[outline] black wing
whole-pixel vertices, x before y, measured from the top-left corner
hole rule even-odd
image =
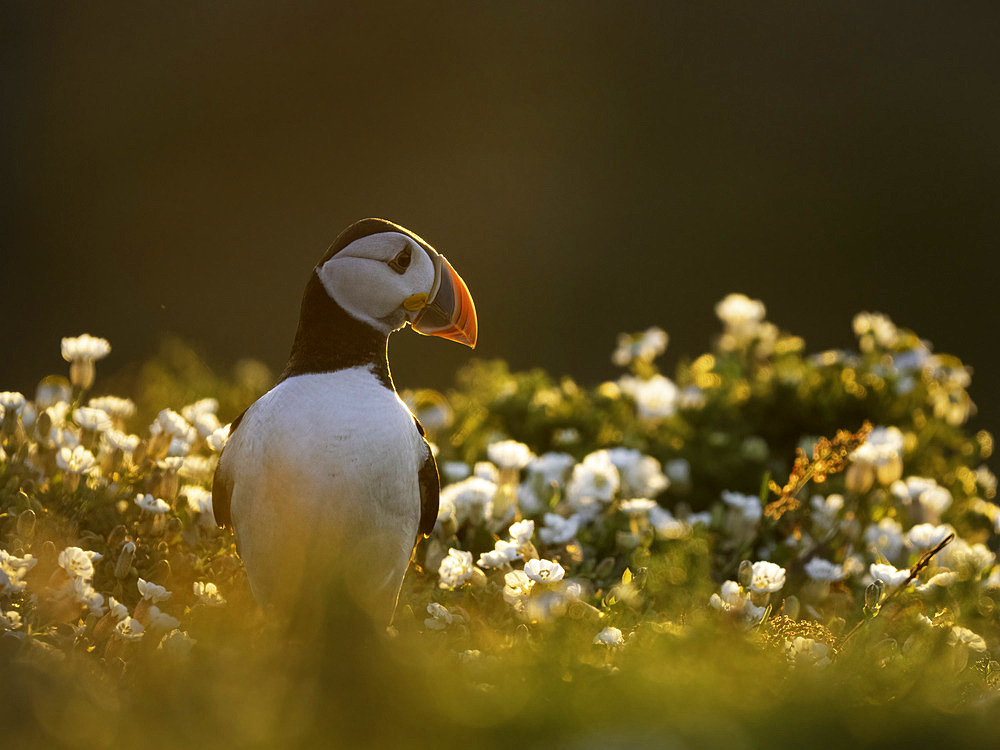
[[[436,522],[439,508],[440,483],[437,465],[429,444],[424,438],[424,443],[426,450],[426,457],[418,473],[418,479],[421,503],[421,514],[418,530],[418,534],[426,537],[430,535]],[[421,437],[425,437],[425,431],[420,422],[414,416],[414,421]]]
[[[220,471],[222,455],[214,473],[212,491],[212,503],[213,513],[218,527],[232,527],[230,510],[233,488],[232,477],[226,475]],[[231,424],[229,430],[229,438],[231,439],[248,410],[244,410]]]

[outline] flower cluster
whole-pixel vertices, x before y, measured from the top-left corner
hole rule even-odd
[[[732,294],[716,307],[723,329],[710,351],[686,360],[668,377],[655,363],[668,341],[660,328],[621,337],[611,359],[626,372],[591,389],[538,371],[513,374],[501,363],[473,363],[448,395],[426,390],[403,394],[435,444],[442,481],[438,519],[430,537],[418,544],[393,627],[445,645],[466,665],[548,632],[571,632],[581,658],[605,669],[654,638],[692,638],[695,631],[726,628],[787,669],[831,669],[840,659],[888,640],[907,644],[907,655],[948,648],[960,669],[972,670],[999,649],[1000,568],[995,557],[1000,528],[996,478],[985,465],[994,448],[991,434],[967,430],[969,371],[882,315],[862,314],[855,321],[858,349],[806,355],[804,342],[767,321],[763,302]],[[22,641],[115,659],[135,658],[153,640],[159,652],[182,653],[204,638],[198,626],[250,601],[231,535],[213,525],[210,483],[228,432],[217,399],[200,397],[159,403],[151,412],[120,396],[90,396],[93,366],[111,347],[84,336],[63,345],[72,376],[44,378],[32,396],[1,392],[2,448],[0,455],[0,626]],[[881,666],[906,657],[899,648],[878,657]]]
[[[804,355],[804,342],[766,321],[763,303],[733,294],[715,308],[725,328],[713,350],[681,365],[673,379],[659,372],[654,362],[668,340],[658,329],[620,337],[612,360],[630,372],[589,392],[566,378],[556,384],[538,372],[512,376],[499,363],[474,366],[449,398],[453,410],[447,427],[433,432],[446,478],[438,525],[417,553],[431,589],[411,580],[410,596],[425,596],[503,631],[521,622],[537,628],[566,617],[593,621],[595,643],[621,645],[652,621],[687,619],[700,605],[742,624],[794,664],[823,666],[839,658],[840,647],[859,638],[875,617],[899,639],[933,637],[917,615],[931,614],[956,648],[980,643],[1000,645],[996,624],[986,615],[1000,599],[1000,570],[994,558],[1000,524],[995,478],[983,463],[992,452],[992,437],[984,431],[971,435],[961,428],[970,412],[967,370],[953,357],[931,354],[930,345],[881,316],[863,314],[855,321],[859,350]],[[678,592],[698,589],[710,579],[693,580],[692,568],[726,582],[699,601]],[[967,407],[960,413],[940,408],[942,390]],[[878,617],[888,606],[894,618]]]
[[[195,643],[183,629],[183,618],[196,617],[199,607],[217,607],[226,601],[215,582],[232,588],[242,572],[227,552],[229,537],[215,529],[209,487],[220,447],[219,435],[227,430],[216,415],[218,402],[206,398],[175,411],[163,408],[147,428],[136,430],[137,407],[132,399],[109,395],[91,396],[96,363],[112,350],[107,340],[87,335],[62,340],[62,356],[70,365],[70,377],[50,376],[42,380],[32,398],[11,391],[0,394],[3,422],[0,476],[6,489],[0,498],[7,521],[0,529],[0,628],[27,642],[81,649],[107,657],[127,655],[127,644],[147,639],[187,647]]]

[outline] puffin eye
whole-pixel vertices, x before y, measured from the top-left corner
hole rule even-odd
[[[388,262],[389,267],[398,274],[404,274],[411,262],[412,254],[410,246],[406,245],[403,250],[399,252],[395,258]]]

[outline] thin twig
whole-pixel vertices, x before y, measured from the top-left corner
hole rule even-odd
[[[911,566],[908,578],[881,601],[878,606],[879,611],[903,591],[930,562],[932,558],[946,546],[955,539],[955,534],[951,533],[932,549],[925,552],[915,564]],[[841,642],[841,647],[866,623],[874,619],[877,613],[871,617],[865,617],[857,623],[853,629],[847,634]]]

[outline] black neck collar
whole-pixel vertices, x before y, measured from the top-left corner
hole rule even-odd
[[[366,365],[387,388],[394,389],[387,360],[387,335],[350,315],[328,295],[314,269],[306,286],[303,296],[298,327],[287,364],[278,382],[297,375],[327,372]]]

